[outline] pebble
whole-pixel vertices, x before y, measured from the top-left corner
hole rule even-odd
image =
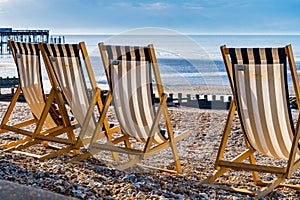
[[[100,173],[106,170],[108,168],[106,168],[102,166],[97,166],[96,172],[99,173]]]
[[[198,194],[202,197],[200,198],[207,199],[208,199],[209,196],[207,195],[209,194],[203,193]]]
[[[132,180],[137,176],[134,174],[128,174],[130,175],[126,175],[123,179],[123,180],[128,179],[128,180]]]

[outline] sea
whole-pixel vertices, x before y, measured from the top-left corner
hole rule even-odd
[[[188,35],[172,31],[157,32],[149,30],[143,30],[143,32],[128,32],[111,35],[98,35],[84,34],[78,35],[74,34],[54,35],[56,37],[65,37],[65,43],[76,43],[84,41],[86,45],[97,82],[101,88],[107,88],[107,84],[98,47],[98,42],[104,42],[105,44],[132,45],[144,46],[153,43],[158,61],[159,68],[163,85],[170,86],[206,85],[221,86],[228,86],[229,83],[225,67],[221,57],[220,46],[225,45],[228,47],[282,47],[288,44],[292,44],[295,59],[298,73],[300,70],[300,35],[195,35]],[[0,55],[0,77],[10,77],[17,76],[17,71],[11,56],[4,55]],[[49,87],[48,78],[45,69],[42,67],[43,80],[45,87]],[[292,84],[292,80],[288,69],[288,79],[290,87]]]

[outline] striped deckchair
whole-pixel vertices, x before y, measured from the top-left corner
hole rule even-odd
[[[119,130],[118,126],[114,126],[108,123],[107,119],[103,117],[103,127],[101,130],[96,122],[95,106],[97,108],[101,118],[103,107],[100,95],[101,91],[96,82],[92,69],[86,48],[85,43],[82,42],[78,44],[52,44],[40,43],[40,47],[44,60],[51,84],[56,88],[60,88],[60,89],[64,96],[67,104],[69,106],[72,113],[76,119],[81,130],[75,144],[72,148],[78,149],[82,146],[89,143],[92,135],[96,135],[94,139],[99,139],[105,136],[109,139],[113,133]],[[84,67],[82,64],[82,58],[84,62]],[[85,72],[87,73],[87,77],[85,77]]]
[[[72,139],[74,126],[70,124],[63,102],[60,102],[57,92],[52,87],[48,99],[44,93],[41,77],[40,51],[37,44],[29,43],[15,42],[9,39],[9,45],[12,52],[13,58],[16,64],[19,77],[20,83],[1,122],[0,128],[2,133],[10,131],[20,134],[25,135],[26,137],[17,141],[2,145],[2,147],[10,151],[13,150],[21,150],[43,141],[45,146],[50,146],[44,141],[58,142],[56,143],[68,144]],[[31,110],[34,119],[27,120],[16,124],[10,125],[10,117],[16,105],[17,99],[22,92],[28,105]],[[40,159],[44,159],[50,156],[58,155],[57,152],[41,155],[28,154]],[[62,139],[55,137],[64,133],[68,133],[68,139]],[[33,132],[25,128],[32,124],[37,124]],[[55,99],[58,104],[53,104]]]
[[[164,92],[161,81],[153,46],[141,47],[119,46],[112,46],[99,43],[99,47],[107,78],[110,89],[108,95],[109,101],[105,101],[105,106],[109,106],[112,97],[114,107],[119,124],[122,131],[120,136],[115,138],[107,143],[103,144],[96,143],[92,140],[88,150],[95,153],[102,150],[120,153],[128,154],[129,160],[119,163],[118,169],[125,169],[139,163],[143,160],[167,147],[171,147],[175,164],[175,170],[159,169],[160,170],[175,173],[182,173],[180,162],[176,145],[176,142],[188,136],[190,131],[179,132],[178,137],[174,137],[174,132],[173,132],[166,102],[167,96]],[[153,96],[152,79],[152,68],[153,70],[160,101],[158,108],[155,109]],[[142,143],[145,146],[141,149],[134,148],[130,142],[130,138]],[[166,130],[162,130],[158,124],[164,115]],[[119,143],[124,141],[124,146],[116,145]]]
[[[254,183],[263,187],[258,191],[252,191],[237,189],[234,190],[241,192],[262,197],[268,194],[275,188],[279,186],[287,186],[300,190],[300,186],[284,184],[281,183],[287,178],[290,178],[292,174],[300,165],[300,152],[298,147],[299,135],[299,120],[295,130],[292,118],[291,111],[289,104],[289,96],[287,74],[287,57],[288,60],[298,106],[300,101],[300,94],[298,78],[291,45],[281,48],[226,48],[226,46],[221,47],[223,57],[230,81],[231,86],[234,96],[231,106],[215,165],[217,171],[202,183],[210,183],[230,169],[248,170],[252,171],[253,175]],[[247,149],[231,161],[226,161],[222,159],[230,131],[231,124],[233,120],[235,111],[237,109],[245,139]],[[255,152],[268,157],[287,160],[285,167],[270,166],[256,164],[254,156]],[[277,178],[270,182],[266,182],[259,180],[258,172],[277,174]],[[250,163],[241,162],[248,158]]]

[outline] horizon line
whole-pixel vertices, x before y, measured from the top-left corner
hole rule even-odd
[[[109,33],[110,32],[104,33],[99,33],[93,32],[81,33],[71,32],[73,33],[67,32],[53,32],[55,33],[51,33],[51,35],[93,35],[135,35],[179,35],[177,34],[186,35],[203,35],[209,36],[207,35],[216,36],[221,36],[240,35],[246,35],[244,36],[250,35],[254,35],[252,36],[258,35],[262,36],[275,35],[273,36],[280,35],[287,35],[294,36],[299,35],[300,37],[300,33],[294,32],[296,33],[284,33],[280,32],[276,33],[266,33],[262,32],[252,33],[243,33],[245,32],[237,33],[208,33],[210,32],[205,33],[201,32],[197,33],[190,33],[178,32],[178,34],[174,33],[152,33],[154,34],[148,33],[129,33],[123,32],[115,33],[117,32]]]

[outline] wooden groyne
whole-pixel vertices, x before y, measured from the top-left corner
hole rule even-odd
[[[65,37],[63,36],[51,36],[50,39],[50,43],[57,44],[62,44],[60,43],[64,44],[65,42]]]
[[[5,77],[7,78],[0,77],[0,88],[14,88],[18,86],[19,82],[19,78],[15,77]],[[0,93],[1,95],[1,91],[0,89]]]
[[[11,101],[12,98],[14,94],[16,88],[18,87],[19,83],[19,78],[15,77],[5,77],[7,78],[0,77],[0,101]],[[19,99],[18,97],[18,102],[25,102],[25,98],[24,98],[23,94],[20,94]],[[2,93],[2,89],[10,89],[10,92],[8,92]]]
[[[175,94],[171,93],[168,95],[167,102],[168,106],[182,106],[195,108],[208,109],[229,109],[232,100],[232,96],[230,95],[202,95],[198,94],[194,95],[190,94],[186,94],[185,96],[181,93]],[[156,95],[155,97],[154,95],[155,103],[159,103],[159,99]]]
[[[203,95],[195,94],[197,95],[186,94],[185,96],[181,93],[175,94],[171,93],[168,95],[167,102],[168,106],[178,106],[178,107],[182,106],[195,108],[206,109],[213,109],[228,110],[232,101],[232,95]],[[298,109],[298,104],[297,106],[296,98],[294,95],[290,95],[289,100],[290,108],[293,109]],[[159,103],[159,98],[156,96],[152,97],[155,99],[155,103]]]

